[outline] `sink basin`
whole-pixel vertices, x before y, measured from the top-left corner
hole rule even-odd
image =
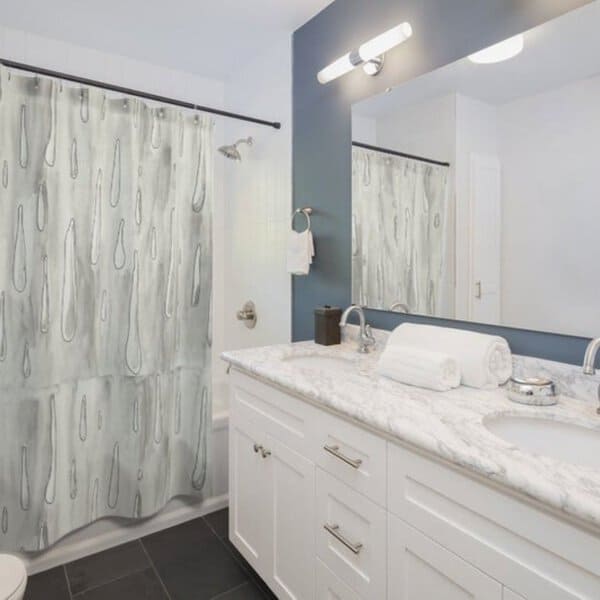
[[[576,465],[600,469],[600,431],[567,422],[534,417],[503,415],[487,419],[483,423],[490,432],[525,451],[535,454],[549,457]]]
[[[317,370],[353,372],[357,371],[356,362],[348,358],[317,355],[302,355],[287,357],[285,361],[301,367],[313,368]]]

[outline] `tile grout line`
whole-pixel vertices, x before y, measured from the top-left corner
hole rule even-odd
[[[73,600],[75,600],[90,591],[93,591],[106,586],[122,580],[133,575],[140,573],[149,568],[148,565],[147,567],[135,570],[110,580],[91,586],[76,593],[71,596]]]
[[[73,600],[73,592],[72,594],[70,579],[69,579],[66,567],[66,563],[65,562],[62,566],[64,576],[66,581],[67,589],[69,597],[70,600]]]
[[[229,541],[228,537],[223,538],[217,535],[217,537],[223,546],[233,559],[243,570],[249,577],[248,581],[244,582],[244,584],[239,585],[243,585],[247,583],[255,584],[261,594],[265,599],[270,597],[265,593],[261,587],[255,580],[255,572],[250,565],[246,561],[242,562],[235,554],[232,550],[227,544],[226,541]],[[231,589],[236,589],[241,586],[236,587]],[[260,577],[257,573],[256,577]],[[264,585],[267,585],[263,580]]]
[[[69,563],[65,563],[63,566],[67,580],[69,591],[71,595],[71,599],[75,600],[88,591],[96,590],[107,585],[111,584],[136,574],[142,572],[152,566],[151,564],[135,569],[129,572],[109,580],[91,586],[73,594],[70,581],[66,567]],[[150,560],[146,553],[144,553],[147,559]],[[133,542],[127,542],[128,544]]]
[[[269,597],[255,580],[255,573],[251,567],[246,561],[242,562],[238,556],[234,553],[227,543],[229,541],[228,532],[225,536],[221,536],[204,515],[202,518],[207,526],[219,541],[233,559],[249,577],[247,581],[225,592],[223,592],[210,600],[215,600],[236,589],[248,583],[255,586],[263,598],[269,598]]]
[[[167,587],[165,583],[162,579],[154,563],[141,538],[139,538],[138,541],[142,548],[150,564],[152,569],[160,584],[168,600],[172,600],[171,596]]]
[[[217,600],[220,598],[224,598],[229,594],[247,585],[252,581],[248,580],[230,589],[220,593],[215,596],[212,597],[208,600]]]

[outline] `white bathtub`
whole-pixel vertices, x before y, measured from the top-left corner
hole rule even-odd
[[[213,409],[211,451],[209,456],[208,483],[209,496],[201,500],[182,497],[173,499],[158,513],[152,517],[139,521],[125,519],[105,518],[68,535],[44,552],[35,555],[27,554],[20,555],[26,563],[29,575],[66,563],[201,516],[225,507],[228,503],[228,393],[227,382],[213,386]]]

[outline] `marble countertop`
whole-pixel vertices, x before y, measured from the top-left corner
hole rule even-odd
[[[527,407],[511,402],[503,389],[485,390],[462,387],[446,392],[437,392],[398,383],[376,374],[374,368],[379,356],[378,350],[364,356],[356,352],[356,342],[345,342],[337,346],[324,347],[311,342],[299,342],[222,353],[222,358],[233,366],[302,397],[318,406],[322,406],[408,444],[431,453],[519,493],[600,528],[600,470],[567,463],[547,457],[530,454],[494,435],[484,425],[484,421],[497,415],[514,415],[542,417],[570,422],[600,431],[600,420],[592,404],[562,396],[554,407]],[[297,360],[296,357],[319,357],[318,361],[309,359]]]

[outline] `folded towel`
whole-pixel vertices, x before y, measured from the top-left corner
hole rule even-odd
[[[289,237],[287,255],[287,271],[292,274],[297,275],[308,275],[314,254],[314,245],[311,231],[308,229],[302,232],[291,231]]]
[[[501,337],[482,334],[458,329],[408,323],[404,323],[393,331],[388,340],[388,345],[409,345],[419,349],[435,351],[451,356],[456,359],[461,373],[461,384],[477,388],[493,388],[506,382],[512,374],[512,358],[510,348],[506,340]]]
[[[446,391],[459,386],[461,378],[460,371],[456,360],[448,355],[439,352],[426,350],[406,345],[388,344],[381,356],[375,370],[382,375],[403,383],[439,391]]]

